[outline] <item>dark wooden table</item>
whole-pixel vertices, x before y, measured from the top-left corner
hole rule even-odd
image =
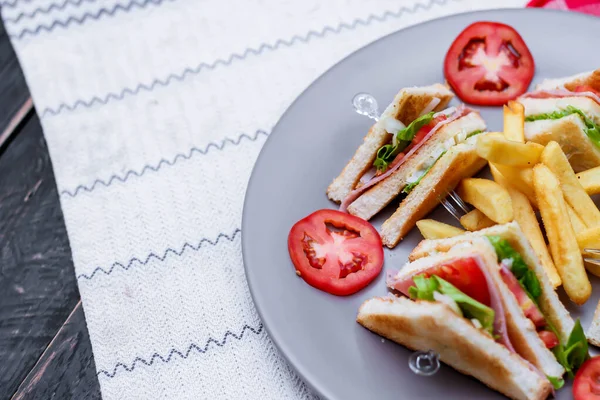
[[[0,149],[0,399],[101,399],[99,385],[75,276],[72,258],[54,176],[46,144],[37,114],[27,107],[30,96],[24,77],[3,26],[0,20],[0,143],[3,133],[11,137]]]

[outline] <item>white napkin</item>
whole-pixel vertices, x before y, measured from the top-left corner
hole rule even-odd
[[[2,15],[29,84],[51,154],[102,393],[103,399],[257,399],[310,398],[314,396],[274,347],[256,313],[245,280],[241,254],[240,231],[242,204],[251,168],[270,131],[284,110],[305,87],[340,59],[372,41],[403,27],[441,16],[481,8],[524,6],[525,0],[326,0],[104,0],[3,0]]]

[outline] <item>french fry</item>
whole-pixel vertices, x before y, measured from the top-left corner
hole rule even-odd
[[[438,239],[447,238],[460,235],[464,233],[462,229],[431,219],[422,219],[424,220],[417,221],[416,224],[423,237],[426,239]]]
[[[500,224],[507,223],[513,220],[513,212],[511,199],[506,189],[495,182],[490,180],[478,178],[468,178],[462,180],[458,189],[458,193],[464,201],[472,205],[493,221]]]
[[[578,234],[588,228],[586,226],[581,219],[569,204],[567,204],[567,213],[569,217],[569,219],[573,227],[575,234]]]
[[[469,231],[475,231],[490,227],[496,224],[495,222],[490,219],[478,209],[474,209],[460,218],[460,222],[463,227]]]
[[[579,182],[589,196],[593,195],[600,194],[600,167],[596,167],[579,173],[577,175]]]
[[[600,249],[600,227],[593,228],[587,229],[577,234],[577,241],[580,249],[582,252],[585,248]]]
[[[541,145],[533,142],[522,143],[491,136],[485,135],[479,137],[476,144],[476,150],[479,156],[493,163],[516,167],[532,167],[539,162],[540,156],[545,147]]]
[[[533,187],[533,173],[531,168],[519,168],[506,166],[499,164],[494,164],[494,167],[504,176],[511,186],[518,190],[522,193],[526,195],[532,205],[537,209],[537,199]]]
[[[550,169],[558,179],[562,188],[566,202],[570,205],[586,226],[590,228],[600,226],[600,212],[592,200],[582,187],[559,144],[553,141],[547,144],[542,154],[541,159],[542,163]]]
[[[577,241],[581,252],[583,253],[585,249],[600,249],[600,227],[596,227],[594,228],[588,229],[577,234]],[[595,264],[587,262],[586,261],[585,266],[586,270],[594,275],[595,275],[600,277],[600,265]]]
[[[548,277],[554,288],[556,288],[562,284],[561,278],[551,257],[535,213],[529,201],[525,195],[512,187],[494,166],[490,165],[491,171],[495,181],[507,190],[511,198],[514,214],[514,218],[520,226],[536,254],[540,260]]]
[[[504,126],[504,134],[507,139],[514,141],[523,143],[525,141],[524,136],[524,107],[521,103],[514,101],[509,101],[508,104],[503,106]]]
[[[533,169],[533,176],[534,188],[538,201],[539,208],[549,241],[553,259],[562,281],[564,289],[571,300],[579,305],[584,304],[589,298],[591,294],[591,285],[584,268],[583,261],[571,222],[568,217],[566,204],[558,179],[546,165],[538,164]]]

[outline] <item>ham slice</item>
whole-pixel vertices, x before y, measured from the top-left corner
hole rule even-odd
[[[531,320],[538,329],[546,326],[546,322],[544,316],[533,301],[527,294],[512,272],[507,267],[503,261],[500,265],[500,274],[504,282],[515,297],[525,316]]]
[[[474,111],[463,105],[459,105],[451,116],[437,124],[420,142],[410,149],[402,159],[390,166],[386,172],[380,175],[374,177],[359,187],[350,192],[341,205],[339,211],[346,212],[348,206],[364,193],[366,190],[380,182],[392,174],[407,160],[425,143],[438,131],[444,126]]]
[[[498,289],[495,285],[489,271],[484,265],[481,257],[477,255],[468,256],[474,259],[477,265],[485,276],[490,297],[490,302],[489,306],[493,309],[495,314],[494,323],[494,332],[498,337],[497,341],[502,344],[511,351],[515,352],[514,348],[511,343],[507,332],[505,314],[500,294]],[[438,266],[436,265],[425,270],[417,271],[412,275],[400,277],[394,276],[388,276],[386,283],[389,288],[399,291],[409,297],[408,288],[414,285],[413,278],[415,275],[426,274],[430,270],[435,270]],[[443,263],[450,263],[457,260],[447,260]]]
[[[585,97],[589,98],[594,101],[600,105],[600,97],[595,93],[589,91],[583,92],[576,92],[570,91],[566,89],[555,89],[553,90],[539,90],[524,94],[520,98],[536,98],[540,99],[549,98],[575,97]]]

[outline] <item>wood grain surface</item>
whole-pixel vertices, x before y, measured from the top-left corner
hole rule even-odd
[[[10,136],[10,140],[0,147],[0,399],[101,399],[91,347],[78,292],[69,244],[49,155],[38,117],[31,110]],[[0,135],[29,100],[29,93],[16,57],[0,20]]]
[[[12,399],[16,400],[73,399],[101,399],[88,335],[86,327],[81,302],[76,307],[45,352],[20,386]]]
[[[0,20],[0,134],[8,124],[12,118],[29,98],[29,93],[26,82],[16,56],[5,31],[4,26]]]

